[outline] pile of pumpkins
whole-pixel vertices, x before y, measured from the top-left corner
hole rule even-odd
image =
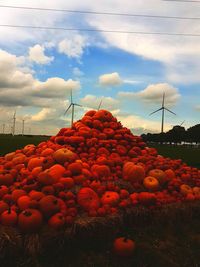
[[[0,158],[0,225],[16,227],[22,232],[29,233],[40,231],[46,223],[51,228],[60,229],[72,226],[78,216],[104,217],[112,215],[135,206],[159,207],[166,204],[184,201],[200,200],[200,171],[196,168],[189,167],[180,160],[174,160],[160,156],[154,148],[148,148],[141,138],[132,134],[130,130],[122,126],[120,122],[107,110],[89,110],[80,121],[75,122],[71,128],[62,128],[56,136],[52,136],[49,140],[36,146],[32,144],[8,154]]]

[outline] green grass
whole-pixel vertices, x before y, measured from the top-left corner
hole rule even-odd
[[[154,145],[149,145],[157,149],[159,154],[163,156],[172,158],[173,159],[181,159],[190,166],[200,168],[200,148],[182,147],[178,146],[162,145],[152,144]]]
[[[2,156],[6,154],[7,153],[12,152],[18,149],[20,149],[27,145],[28,144],[34,144],[36,145],[43,141],[45,141],[50,138],[49,137],[43,136],[22,136],[18,135],[14,136],[10,135],[2,135],[1,133],[0,138],[0,155]]]

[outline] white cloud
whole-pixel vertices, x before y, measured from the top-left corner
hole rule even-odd
[[[81,104],[86,107],[88,107],[94,109],[98,109],[98,107],[100,104],[101,102],[101,109],[106,109],[113,112],[115,110],[119,108],[120,104],[120,103],[117,99],[110,97],[106,97],[102,96],[98,97],[94,95],[86,95],[85,97],[81,99]]]
[[[124,79],[123,81],[124,83],[133,85],[141,83],[141,81],[129,79]]]
[[[200,111],[200,105],[196,105],[198,106],[195,106],[195,110]]]
[[[175,105],[180,97],[180,95],[177,88],[173,87],[173,86],[166,83],[157,83],[159,84],[154,84],[148,85],[145,89],[138,92],[119,92],[118,95],[121,98],[129,100],[138,98],[145,102],[146,103],[152,104],[153,103],[162,103],[163,93],[165,93],[165,103],[170,106],[171,106]]]
[[[75,58],[79,59],[83,54],[85,48],[88,44],[86,37],[79,34],[74,34],[65,39],[60,42],[59,41],[58,47],[58,51],[66,55],[70,58]]]
[[[123,81],[122,80],[118,73],[116,72],[112,72],[114,73],[104,74],[100,76],[99,77],[99,84],[103,86],[114,86],[121,85]]]
[[[81,88],[80,82],[71,79],[65,80],[61,78],[57,77],[53,77],[49,78],[45,81],[41,81],[33,77],[32,74],[24,72],[21,64],[23,62],[21,58],[7,52],[0,50],[0,104],[6,106],[39,106],[48,107],[52,99],[65,99],[68,95],[70,90],[77,90]]]
[[[141,134],[145,132],[160,132],[161,127],[161,123],[157,121],[149,120],[142,118],[144,117],[133,115],[128,115],[128,114],[124,116],[118,115],[117,117],[118,121],[119,119],[123,125],[128,128],[132,129],[132,130],[134,134],[134,129],[136,129],[137,134]],[[171,129],[171,125],[169,123],[165,123],[164,127],[164,131],[169,131],[167,130]]]
[[[63,97],[67,93],[72,90],[77,90],[81,88],[80,82],[79,81],[75,81],[71,79],[70,79],[66,81],[64,79],[56,77],[52,77],[54,78],[49,78],[44,82],[36,81],[35,83],[35,87],[32,93],[33,96],[45,97],[49,98],[51,97],[55,98],[59,98]]]
[[[53,61],[54,58],[53,57],[49,57],[45,55],[44,50],[45,52],[45,48],[44,47],[39,45],[40,44],[36,44],[35,46],[29,48],[29,60],[34,62],[38,64],[48,64],[52,61]]]
[[[79,77],[83,76],[84,74],[85,73],[81,71],[78,67],[74,67],[73,70],[73,72],[74,76]]]
[[[35,121],[41,121],[45,119],[46,119],[46,116],[47,118],[50,113],[51,115],[52,110],[49,108],[44,108],[36,114],[31,117],[32,120]]]

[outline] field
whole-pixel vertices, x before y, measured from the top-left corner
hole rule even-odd
[[[165,156],[165,157],[169,157],[173,159],[182,159],[183,161],[184,162],[191,166],[196,167],[200,169],[200,150],[199,148],[185,147],[176,146],[164,145],[150,145],[157,149],[159,154]]]
[[[2,135],[1,133],[0,138],[0,154],[1,156],[6,154],[7,153],[14,151],[17,149],[23,148],[25,145],[30,144],[34,144],[36,145],[45,140],[49,139],[49,137],[43,136],[33,136],[29,135],[25,136],[15,135],[17,136],[7,135]]]
[[[28,258],[27,255],[22,255],[15,261],[12,257],[0,255],[2,266],[9,266],[50,267],[63,266],[76,267],[80,266],[85,267],[130,267],[134,266],[139,267],[200,267],[200,251],[199,208],[197,207],[193,213],[186,209],[182,209],[181,214],[178,216],[171,214],[168,219],[164,219],[161,215],[159,220],[148,218],[139,218],[138,221],[127,221],[126,228],[122,227],[120,231],[116,232],[115,236],[128,236],[136,241],[136,249],[133,257],[127,259],[119,258],[113,254],[112,249],[113,236],[110,236],[104,233],[99,240],[84,240],[70,242],[70,246],[58,245],[52,244],[51,252],[38,257]],[[48,139],[50,137],[40,136],[18,136],[0,135],[0,156],[23,147],[28,144],[37,144]],[[200,150],[189,148],[162,146],[155,146],[161,155],[173,158],[180,158],[189,165],[200,168]]]

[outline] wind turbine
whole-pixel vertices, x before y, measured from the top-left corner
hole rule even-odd
[[[103,99],[101,99],[97,109],[98,111],[101,107]]]
[[[72,89],[70,95],[71,97],[70,98],[71,102],[64,114],[65,116],[66,114],[71,107],[72,107],[72,115],[71,122],[71,126],[72,128],[74,117],[74,107],[77,106],[82,107],[82,106],[78,104],[73,102],[72,91]]]
[[[162,110],[162,116],[161,129],[161,133],[163,133],[164,125],[164,115],[165,113],[164,112],[165,110],[175,115],[177,115],[175,113],[170,110],[166,108],[164,104],[165,104],[165,93],[163,93],[163,97],[162,104],[161,108],[160,108],[153,112],[148,115],[151,115],[161,110]]]
[[[185,123],[185,119],[184,121],[178,126],[181,126]]]

